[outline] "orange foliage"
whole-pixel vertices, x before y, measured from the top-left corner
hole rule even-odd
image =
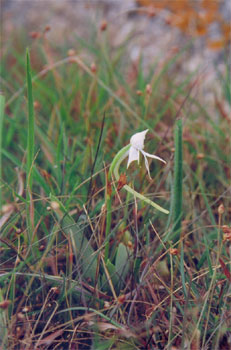
[[[225,47],[225,40],[223,39],[220,39],[216,40],[209,40],[207,43],[207,47],[211,49],[212,50],[219,50]]]
[[[193,0],[136,0],[138,5],[143,7],[147,7],[157,14],[163,9],[167,9],[170,13],[165,18],[165,23],[178,28],[183,32],[195,37],[200,36],[207,36],[207,45],[209,49],[216,50],[224,48],[231,41],[231,25],[223,20],[219,11],[220,3],[219,1],[209,0],[191,1]],[[221,37],[219,40],[215,40],[209,39],[209,26],[213,23],[218,23],[220,27]]]

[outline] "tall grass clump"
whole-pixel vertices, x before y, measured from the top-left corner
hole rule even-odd
[[[0,336],[2,349],[163,349],[227,349],[230,345],[230,248],[231,232],[229,218],[230,196],[230,168],[229,125],[230,92],[228,72],[218,71],[216,83],[221,85],[219,96],[214,93],[213,108],[203,103],[204,99],[195,93],[200,81],[199,71],[189,75],[177,72],[187,53],[187,49],[181,50],[164,60],[142,70],[142,58],[130,64],[125,43],[115,52],[102,31],[96,40],[85,42],[76,36],[78,55],[72,50],[55,47],[41,36],[25,55],[23,40],[16,41],[16,45],[4,51],[2,77],[4,92],[0,99],[0,172],[1,176],[0,261]],[[166,160],[166,165],[148,158],[148,164],[141,151],[139,165],[136,160],[127,165],[128,152],[132,144],[131,137],[149,128],[143,149]]]

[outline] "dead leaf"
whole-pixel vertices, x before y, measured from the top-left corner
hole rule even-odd
[[[117,191],[120,191],[126,184],[127,183],[126,178],[126,174],[124,173],[123,172],[120,176],[119,181],[118,179]]]
[[[62,329],[58,330],[57,331],[52,333],[43,339],[39,341],[36,345],[37,347],[44,344],[48,346],[49,346],[53,343],[56,338],[63,334],[64,330]]]
[[[229,281],[231,282],[231,276],[230,272],[221,258],[219,258],[219,261],[221,265],[221,268],[223,272]]]

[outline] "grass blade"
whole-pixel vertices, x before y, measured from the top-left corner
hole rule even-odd
[[[30,238],[32,235],[32,219],[31,215],[32,203],[32,188],[33,180],[32,171],[34,155],[34,110],[33,101],[32,82],[31,71],[29,51],[27,48],[26,57],[26,62],[27,82],[27,86],[28,108],[28,120],[27,143],[27,166],[26,171],[27,201],[27,213],[28,233]]]
[[[3,129],[4,113],[5,101],[5,97],[2,95],[0,95],[0,179],[2,182],[2,141]],[[2,186],[0,183],[0,210],[2,207]]]
[[[173,209],[174,241],[175,241],[179,238],[180,234],[182,217],[182,190],[183,168],[183,161],[182,138],[182,122],[179,118],[176,123],[175,134],[175,146],[174,169],[174,177],[173,200]]]

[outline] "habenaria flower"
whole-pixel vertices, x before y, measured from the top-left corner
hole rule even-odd
[[[148,132],[148,128],[147,130],[137,133],[132,136],[130,140],[130,144],[129,155],[128,159],[127,168],[128,168],[131,162],[137,160],[139,164],[139,157],[140,151],[143,155],[145,160],[145,165],[148,172],[148,174],[150,178],[151,179],[147,157],[159,160],[164,163],[166,163],[163,159],[159,157],[148,153],[144,151],[143,152],[144,144],[144,140],[147,132]]]

